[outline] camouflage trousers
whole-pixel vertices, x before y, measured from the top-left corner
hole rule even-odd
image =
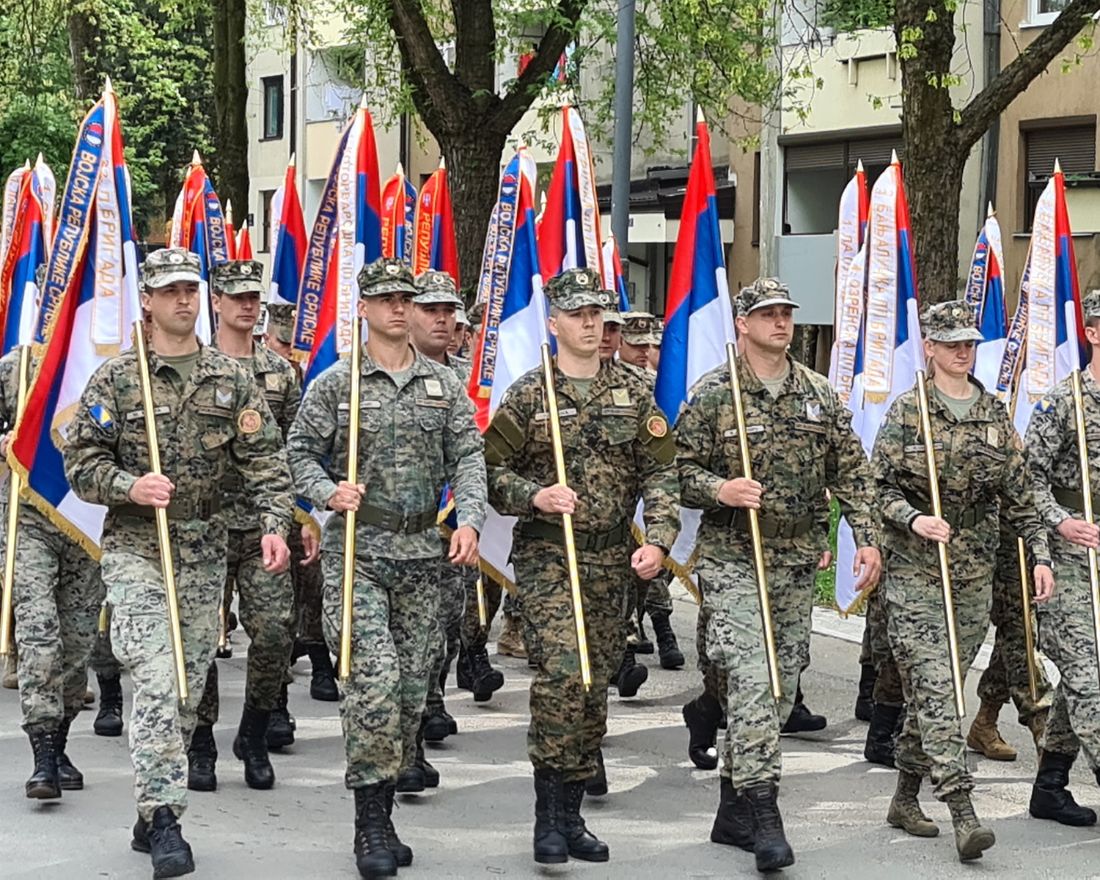
[[[428,681],[427,706],[443,706],[443,681],[444,670],[450,668],[457,656],[467,599],[467,583],[476,584],[477,568],[452,565],[444,559],[441,564],[439,587],[439,609]],[[415,751],[415,736],[412,745]]]
[[[275,707],[283,684],[286,679],[293,639],[293,589],[289,572],[273,574],[264,570],[260,530],[239,531],[231,529],[228,538],[226,565],[226,594],[231,596],[230,587],[234,586],[239,597],[238,611],[241,622],[250,639],[247,661],[245,704],[260,711],[269,711]],[[211,662],[201,704],[198,708],[198,723],[212,726],[218,721],[220,712],[217,664]],[[229,604],[224,598],[225,610],[228,615]]]
[[[18,531],[13,592],[14,631],[18,652],[17,674],[24,730],[30,733],[57,729],[63,719],[75,717],[82,707],[87,680],[87,663],[93,646],[104,589],[98,567],[85,551],[42,516],[24,507]]]
[[[654,613],[672,613],[672,601],[669,586],[670,572],[662,571],[658,576],[650,581],[643,581],[635,576],[631,579],[634,589],[634,601],[633,606],[630,610],[631,615],[636,613],[639,618],[646,613],[652,617]]]
[[[979,680],[978,695],[982,701],[1003,705],[1011,698],[1017,708],[1019,724],[1026,725],[1032,716],[1049,710],[1052,700],[1052,689],[1041,662],[1036,663],[1037,702],[1031,699],[1029,686],[1019,567],[1014,537],[1008,548],[999,548],[992,589],[991,621],[996,628],[994,645],[988,666]]]
[[[943,801],[951,793],[972,791],[973,783],[966,761],[961,720],[956,712],[940,579],[901,567],[886,572],[883,586],[887,608],[888,630],[894,657],[900,670],[907,710],[905,722],[896,744],[895,760],[898,770],[932,778],[935,796]],[[954,581],[953,592],[960,662],[964,677],[974,660],[988,630],[991,590],[989,582]]]
[[[300,529],[297,525],[291,529],[288,545],[291,552],[290,576],[293,586],[293,607],[294,629],[292,635],[307,645],[324,643],[324,633],[322,623],[322,610],[324,587],[324,580],[319,559],[307,566],[300,565],[305,555]]]
[[[706,616],[706,651],[710,663],[727,678],[724,698],[728,721],[721,772],[738,789],[758,783],[778,782],[781,775],[780,730],[792,710],[801,671],[808,665],[815,564],[795,566],[770,566],[767,574],[782,693],[778,703],[772,698],[756,584],[756,574],[752,559],[722,560],[702,557],[695,567],[703,594],[703,612]]]
[[[441,559],[437,558],[397,560],[357,555],[352,620],[351,673],[347,682],[340,682],[340,711],[344,733],[346,760],[345,785],[351,789],[397,779],[407,744],[415,742],[425,704],[436,626]],[[328,552],[321,556],[325,582],[323,618],[326,639],[332,651],[339,651],[343,568],[343,554]]]
[[[529,757],[535,768],[561,771],[566,782],[589,778],[596,772],[598,751],[606,731],[608,682],[620,665],[625,645],[623,622],[628,601],[629,548],[605,550],[601,555],[578,560],[592,685],[586,693],[582,680],[568,572],[562,546],[545,540],[526,539],[521,546],[513,545],[512,560],[519,589],[529,648],[538,662],[530,689],[530,721],[527,740]]]
[[[483,575],[482,582],[486,608],[486,626],[483,630],[480,624],[475,577],[465,582],[465,601],[460,632],[462,645],[467,649],[479,649],[485,645],[494,619],[504,599],[506,614],[508,609],[508,599],[502,587],[493,579]]]
[[[109,627],[106,633],[97,633],[89,661],[89,666],[96,675],[106,678],[115,678],[121,674],[121,665],[114,655],[110,638]]]
[[[697,668],[702,675],[704,693],[716,700],[725,708],[727,688],[727,683],[724,671],[711,661],[708,655],[707,644],[707,631],[711,614],[705,603],[698,608],[696,632]]]
[[[1041,650],[1058,668],[1061,678],[1055,689],[1042,747],[1046,751],[1075,757],[1082,748],[1090,770],[1100,769],[1100,679],[1098,675],[1087,563],[1081,559],[1064,556],[1058,566],[1056,589],[1053,598],[1037,608],[1038,626]]]
[[[887,620],[888,611],[883,588],[879,585],[867,599],[863,645],[861,649],[860,663],[873,665],[876,672],[873,699],[875,703],[886,706],[899,707],[904,704],[904,694],[900,676],[890,643]]]
[[[111,613],[111,640],[115,655],[130,672],[134,690],[129,736],[130,753],[135,772],[135,795],[139,815],[148,822],[158,806],[170,806],[178,817],[186,809],[187,749],[196,724],[196,710],[202,699],[208,669],[216,649],[219,610],[225,578],[225,546],[210,547],[208,527],[201,530],[201,538],[187,541],[186,525],[172,525],[177,594],[189,697],[185,703],[178,700],[175,665],[169,634],[168,613],[159,559],[123,552],[104,552],[101,565]]]

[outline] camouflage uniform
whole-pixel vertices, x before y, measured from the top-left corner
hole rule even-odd
[[[219,606],[225,578],[227,526],[218,495],[211,495],[231,471],[240,472],[266,534],[285,535],[289,526],[290,480],[277,428],[260,391],[239,364],[208,347],[202,347],[185,386],[167,363],[151,351],[149,365],[160,442],[162,470],[176,486],[168,513],[190,700],[178,701],[153,509],[131,503],[129,493],[138,476],[150,472],[138,364],[133,350],[111,359],[99,368],[88,383],[71,426],[65,456],[66,475],[75,492],[87,502],[108,506],[102,541],[102,571],[112,609],[111,638],[116,657],[130,669],[135,690],[130,739],[139,816],[148,823],[159,806],[169,806],[178,817],[186,807],[186,750],[216,644]],[[176,248],[151,254],[145,264],[147,286],[169,285],[176,269],[189,268],[192,258]]]
[[[443,485],[450,484],[455,496],[458,525],[481,529],[485,515],[484,463],[470,399],[452,370],[416,354],[410,369],[395,375],[384,370],[364,351],[362,357],[358,480],[368,487],[358,509],[352,632],[352,667],[349,681],[342,683],[340,704],[347,762],[345,781],[348,788],[363,789],[396,780],[406,744],[414,741],[424,707],[437,617],[441,565],[437,516]],[[347,474],[350,362],[343,359],[311,383],[288,438],[288,451],[298,493],[322,510]],[[324,626],[329,646],[338,649],[343,571],[344,515],[335,513],[324,526],[322,563],[325,579]],[[359,277],[361,295],[413,292],[407,268],[394,260],[380,260],[364,268]]]

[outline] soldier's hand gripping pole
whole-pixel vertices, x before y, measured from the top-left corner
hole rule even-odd
[[[1091,483],[1080,371],[1075,369],[1071,375],[1077,443],[1081,478],[1081,489],[1083,497],[1083,513],[1085,521],[1091,525],[1095,522],[1092,501]],[[1097,568],[1097,551],[1093,548],[1087,548],[1087,555],[1094,640],[1097,657],[1098,668],[1100,668],[1100,585]]]
[[[1030,585],[1025,546],[1022,538],[1017,538],[1017,552],[1021,589],[1021,597],[1029,692],[1033,703],[1038,701],[1037,671],[1032,624],[1032,615]]]
[[[2,604],[0,608],[0,656],[6,656],[11,652],[12,630],[13,596],[18,526],[19,503],[22,480],[20,475],[12,468],[9,473],[9,492]],[[18,368],[18,390],[16,420],[17,425],[23,414],[28,390],[29,357],[30,345],[23,345],[20,349]]]
[[[782,686],[775,644],[775,639],[763,552],[762,537],[760,530],[758,511],[754,508],[747,508],[757,580],[757,587],[769,679],[773,698],[778,701],[782,696]],[[747,435],[736,357],[735,345],[731,342],[726,345],[727,364],[730,372],[731,392],[736,419],[742,477],[752,480],[752,464]]]
[[[347,510],[345,516],[343,572],[341,600],[341,621],[338,675],[341,681],[347,681],[351,672],[352,630],[356,547],[356,510]],[[353,485],[358,483],[358,451],[360,416],[361,323],[357,314],[351,323],[350,380],[347,475],[346,480]]]
[[[964,691],[964,680],[959,657],[959,647],[951,579],[946,544],[936,541],[940,571],[948,649],[956,711],[960,720],[965,716]],[[934,446],[932,437],[925,371],[917,370],[917,391],[921,430],[924,446],[929,483],[929,491],[933,517],[942,518],[942,511]]]
[[[590,690],[592,682],[582,598],[571,514],[562,513],[562,525],[570,585],[581,675],[585,691]],[[543,343],[541,350],[543,376],[546,393],[557,482],[562,485],[568,484],[561,435],[561,429],[549,344]]]
[[[175,665],[179,700],[187,701],[189,694],[177,596],[171,540],[166,509],[157,507],[154,511],[160,557],[169,621],[169,634]],[[135,322],[133,336],[136,348],[150,467],[150,473],[161,474],[158,437],[144,326],[141,320]]]

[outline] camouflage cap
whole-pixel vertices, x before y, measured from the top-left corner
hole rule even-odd
[[[1093,289],[1088,292],[1083,299],[1083,311],[1085,320],[1094,319],[1100,319],[1100,289]]]
[[[976,328],[974,310],[963,300],[954,300],[932,305],[925,310],[922,317],[922,326],[925,339],[930,341],[947,343],[965,341],[981,341],[983,337],[980,331]]]
[[[588,306],[596,306],[606,309],[607,302],[599,273],[593,270],[576,268],[565,270],[550,280],[544,288],[552,306],[563,311],[572,311]]]
[[[623,341],[630,345],[660,345],[660,339],[658,332],[659,321],[653,314],[642,311],[631,311],[622,314],[624,326],[622,333]]]
[[[485,307],[484,303],[475,303],[467,312],[470,327],[480,328],[484,314]]]
[[[775,305],[786,305],[796,308],[800,307],[790,296],[789,288],[778,279],[771,277],[761,277],[748,286],[742,289],[736,298],[735,304],[738,316],[746,316],[757,309]]]
[[[357,277],[361,297],[377,296],[396,293],[416,295],[417,291],[411,271],[406,263],[399,259],[383,257],[363,266]]]
[[[263,292],[264,288],[263,279],[263,265],[257,261],[251,260],[233,260],[217,266],[211,271],[211,286],[214,292],[225,295],[234,296],[246,293]]]
[[[448,273],[436,270],[427,270],[415,278],[414,285],[417,292],[413,302],[419,305],[432,305],[436,304],[453,305],[460,309],[463,304],[457,293],[457,288],[452,278]]]
[[[459,305],[456,309],[456,325],[461,325],[470,326],[470,321],[463,306]]]
[[[153,289],[165,287],[177,282],[188,282],[201,283],[202,279],[200,261],[198,255],[183,248],[174,247],[158,249],[149,253],[142,265],[141,276],[144,287]]]
[[[294,326],[296,311],[295,307],[286,303],[267,303],[268,329],[281,343],[289,344],[293,341]]]

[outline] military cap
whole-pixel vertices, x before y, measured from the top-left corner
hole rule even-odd
[[[263,265],[257,261],[249,260],[234,260],[215,266],[211,273],[211,286],[216,293],[232,296],[254,292],[263,292],[264,288],[263,279]]]
[[[198,255],[183,248],[173,247],[159,249],[149,253],[142,266],[142,282],[146,288],[158,288],[165,287],[177,282],[188,282],[201,283],[202,279],[200,261]]]
[[[268,328],[281,343],[289,344],[293,341],[294,326],[296,311],[294,306],[286,303],[273,303],[267,303],[268,323]]]
[[[456,325],[461,325],[470,326],[470,321],[463,306],[459,305],[456,309],[455,315],[456,317]]]
[[[736,298],[735,303],[738,316],[746,316],[757,309],[775,305],[786,305],[796,309],[800,306],[791,298],[789,288],[775,277],[761,277],[748,286],[742,289]]]
[[[604,322],[615,324],[620,326],[624,324],[623,314],[619,308],[619,299],[617,293],[613,291],[603,290],[605,300],[604,311]]]
[[[427,270],[415,278],[414,285],[417,292],[413,302],[419,305],[429,305],[438,304],[453,305],[460,309],[463,304],[457,293],[456,286],[452,278],[448,273],[436,270]]]
[[[923,332],[926,340],[940,342],[981,341],[983,337],[980,331],[976,328],[974,310],[965,300],[954,300],[932,305],[925,310],[922,318]]]
[[[565,270],[553,278],[546,284],[545,291],[550,300],[551,305],[563,311],[572,311],[588,306],[596,306],[606,309],[607,303],[600,274],[593,270],[576,268]]]
[[[358,275],[358,282],[361,297],[379,296],[389,294],[417,294],[411,270],[401,259],[383,257],[363,266]]]
[[[658,324],[657,318],[652,313],[641,311],[629,311],[622,315],[624,325],[621,338],[628,344],[637,346],[646,345],[660,345],[660,338],[657,334]]]
[[[1088,291],[1083,300],[1084,320],[1096,319],[1100,319],[1100,288]]]
[[[467,313],[470,327],[480,328],[484,315],[485,305],[481,301],[471,306]]]

